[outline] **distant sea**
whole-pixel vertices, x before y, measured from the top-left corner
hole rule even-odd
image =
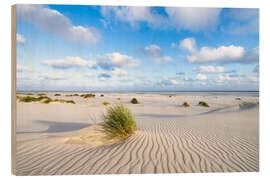
[[[73,92],[80,93],[121,93],[125,94],[126,93],[145,94],[152,94],[171,95],[185,95],[204,96],[242,96],[259,97],[259,91],[57,91],[59,90],[51,91],[46,91],[42,90],[38,91],[37,90],[33,91],[29,90],[27,91],[23,91],[17,90],[17,92],[48,92],[46,93],[52,92],[56,92],[75,93]]]

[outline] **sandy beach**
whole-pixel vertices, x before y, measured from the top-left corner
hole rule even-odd
[[[259,102],[259,96],[211,94],[194,94],[182,93],[169,95],[169,94],[148,93],[144,94],[128,93],[103,93],[104,97],[100,97],[100,93],[96,93],[96,97],[86,99],[78,96],[66,97],[67,92],[59,92],[61,97],[54,97],[55,92],[48,92],[47,97],[72,100],[77,104],[68,104],[56,102],[45,104],[38,102],[25,103],[17,101],[16,156],[16,175],[43,175],[104,174],[161,173],[186,173],[217,172],[259,172],[259,105],[246,108],[240,108],[239,104],[243,102]],[[104,134],[100,131],[102,120],[101,116],[109,106],[104,106],[102,102],[108,102],[112,105],[121,103],[132,111],[138,127],[136,133],[122,142],[112,142],[103,138]],[[198,101],[204,101],[208,103],[209,107],[198,106]],[[141,104],[131,104],[130,101],[134,96]],[[190,107],[181,106],[184,102],[188,102]]]

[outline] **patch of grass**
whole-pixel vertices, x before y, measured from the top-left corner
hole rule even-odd
[[[136,98],[132,98],[131,103],[134,104],[139,104],[138,100]]]
[[[104,107],[105,106],[110,105],[110,103],[108,102],[103,102]]]
[[[235,98],[235,100],[241,100],[241,98]]]
[[[120,98],[117,98],[117,100],[120,100]]]
[[[113,138],[113,137],[117,137],[123,140],[125,139],[134,133],[137,129],[136,123],[132,114],[130,110],[122,105],[116,105],[112,107],[110,107],[108,108],[106,113],[104,115],[103,113],[104,127],[105,131]]]
[[[92,93],[88,94],[84,94],[80,95],[80,97],[87,98],[94,98],[95,96],[95,94],[90,94]]]
[[[206,102],[202,101],[201,100],[198,104],[198,105],[206,107],[210,107],[209,106]]]
[[[259,102],[243,102],[239,104],[240,109],[246,109],[254,107],[257,105],[259,105]]]
[[[46,94],[44,93],[39,93],[36,95],[41,96],[46,96]]]
[[[100,97],[104,97],[104,94],[101,94]]]
[[[183,105],[185,107],[190,107],[190,105],[186,102],[184,102]]]
[[[54,96],[61,96],[61,94],[54,94]]]
[[[44,99],[50,99],[50,98],[46,96],[42,96],[37,98],[35,97],[28,96],[24,97],[17,97],[19,98],[19,102],[28,102],[26,103],[31,102],[36,102],[40,101]]]
[[[69,100],[65,101],[65,103],[73,104],[77,104],[72,100]]]
[[[73,96],[79,96],[79,94],[73,94]]]

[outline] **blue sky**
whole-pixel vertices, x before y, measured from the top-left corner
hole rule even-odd
[[[50,90],[81,91],[147,91],[230,90],[259,90],[259,9],[205,8],[146,7],[57,5],[17,5],[17,90]]]

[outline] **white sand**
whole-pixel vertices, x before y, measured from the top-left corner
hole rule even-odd
[[[236,96],[214,96],[178,95],[171,97],[167,95],[151,94],[105,94],[105,97],[98,97],[86,99],[79,97],[53,97],[54,93],[46,93],[54,99],[71,99],[75,101],[76,105],[59,103],[46,104],[36,103],[17,103],[17,126],[16,175],[23,175],[81,174],[141,173],[209,172],[236,172],[259,171],[259,106],[245,110],[240,110],[238,104],[244,101],[259,102],[258,97],[241,97],[241,100],[235,100]],[[138,131],[124,142],[113,143],[104,140],[102,132],[98,131],[101,126],[95,124],[102,122],[101,115],[107,108],[102,104],[104,101],[123,104],[131,109],[135,117],[138,127]],[[128,102],[135,96],[141,103],[136,105]],[[197,105],[200,100],[208,103],[210,107],[202,107]],[[187,108],[181,106],[186,100],[191,106]]]

